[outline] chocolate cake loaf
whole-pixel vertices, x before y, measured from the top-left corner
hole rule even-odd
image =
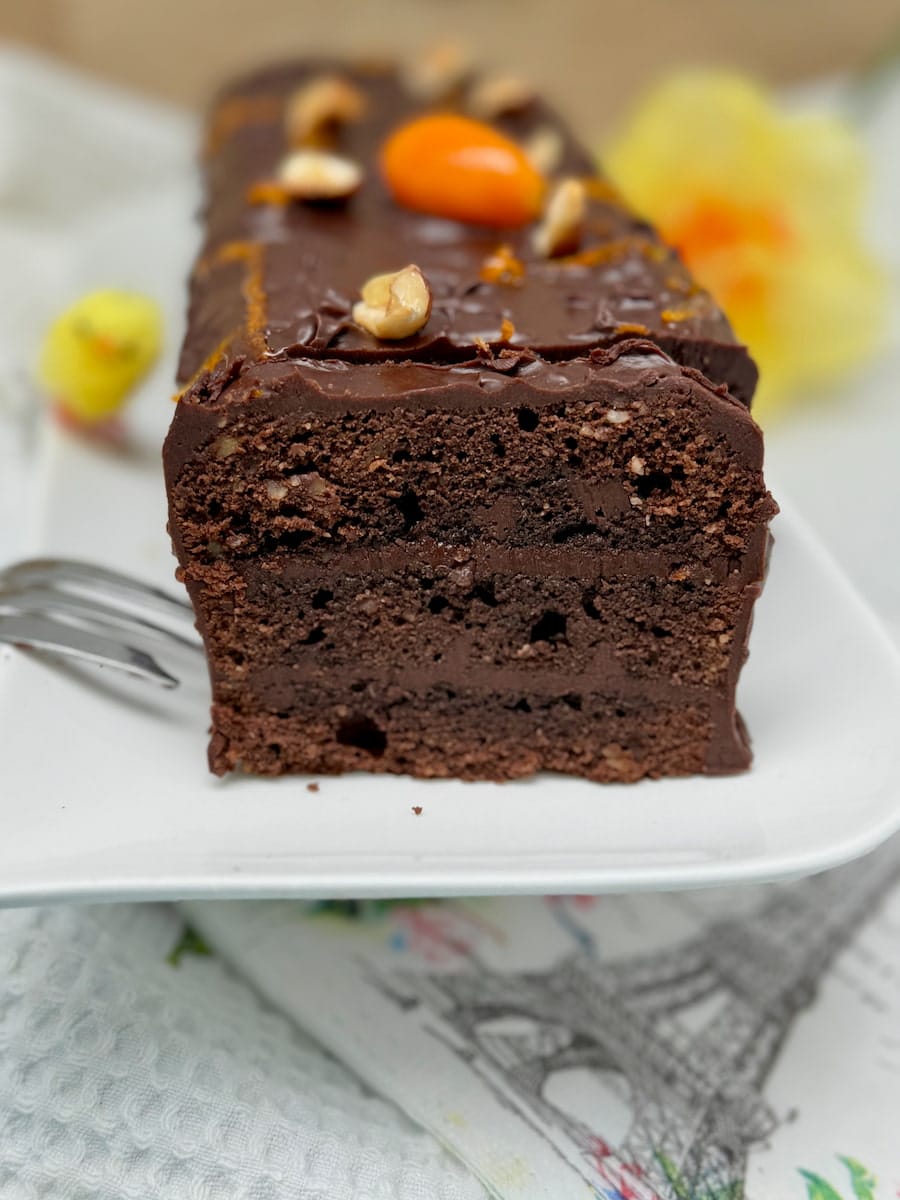
[[[210,769],[267,774],[368,770],[503,781],[545,769],[609,781],[747,768],[749,743],[735,708],[735,688],[764,571],[773,503],[763,482],[761,433],[749,414],[756,369],[713,302],[649,228],[629,212],[551,111],[528,92],[487,82],[459,79],[426,94],[405,73],[312,63],[263,71],[223,95],[212,113],[206,151],[206,237],[192,277],[189,323],[180,366],[182,387],[164,452],[172,540],[207,650],[213,693]]]

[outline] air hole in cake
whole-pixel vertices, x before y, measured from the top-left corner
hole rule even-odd
[[[324,640],[326,636],[324,629],[320,626],[315,627],[301,643],[304,645],[314,645]]]
[[[675,465],[669,473],[653,470],[638,478],[635,484],[635,489],[640,497],[646,499],[654,492],[665,493],[671,490],[673,480],[682,481],[685,477],[684,470],[679,465]]]
[[[428,603],[429,610],[434,614],[438,614],[448,607],[450,601],[442,595],[436,595],[431,598]]]
[[[498,603],[495,593],[493,580],[488,580],[477,585],[473,590],[471,594],[472,598],[480,601],[490,607],[496,607]]]
[[[567,449],[572,450],[576,450],[578,447],[578,443],[577,439],[571,436],[569,436],[564,439],[564,444]]]
[[[552,539],[555,544],[559,544],[574,540],[580,537],[595,534],[597,531],[595,526],[585,521],[581,521],[563,527],[553,533]]]
[[[365,690],[365,682],[361,681],[356,681],[350,685],[350,691],[355,693],[359,693]]]
[[[567,630],[567,618],[562,614],[552,610],[545,611],[532,628],[529,641],[533,643],[542,642],[554,643],[565,639]]]
[[[539,421],[538,414],[530,408],[525,407],[518,409],[517,416],[518,427],[525,432],[532,432],[537,428]]]
[[[212,518],[216,518],[220,516],[223,510],[222,504],[216,500],[211,500],[208,504],[207,509],[208,515]]]
[[[492,433],[490,436],[490,441],[492,442],[495,454],[502,459],[506,454],[506,449],[498,433]]]
[[[387,745],[387,737],[383,730],[369,717],[355,717],[344,721],[338,726],[336,737],[339,744],[357,748],[377,758],[383,756]]]
[[[290,530],[276,535],[267,534],[261,539],[260,548],[261,553],[267,553],[281,551],[290,551],[298,548],[312,538],[312,530]]]
[[[651,629],[651,633],[658,638],[664,638],[673,637],[673,632],[655,624]]]
[[[403,532],[407,533],[422,519],[424,515],[415,492],[408,488],[395,501],[404,520],[404,527]]]
[[[575,469],[580,468],[583,464],[582,458],[576,454],[570,454],[567,459],[567,463],[569,467]]]
[[[532,709],[530,704],[525,698],[521,698],[514,704],[510,707],[511,711],[514,711],[526,713],[531,713]]]
[[[596,598],[592,593],[585,593],[582,599],[582,604],[584,611],[588,617],[595,620],[603,620],[601,612],[596,607],[594,602]]]
[[[562,695],[562,702],[575,711],[581,711],[583,704],[581,695],[576,693]]]
[[[333,591],[324,588],[318,590],[313,597],[311,604],[313,609],[323,609],[333,598]]]
[[[407,462],[411,461],[411,454],[408,447],[405,446],[401,446],[392,453],[392,462],[397,463]]]

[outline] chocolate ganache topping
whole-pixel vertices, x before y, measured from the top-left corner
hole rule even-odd
[[[695,284],[674,251],[664,246],[652,229],[630,213],[553,112],[537,99],[494,122],[502,132],[522,143],[548,126],[558,132],[562,149],[557,174],[589,179],[589,213],[580,249],[573,255],[548,259],[534,253],[531,227],[507,230],[461,224],[399,207],[381,180],[374,152],[410,110],[410,98],[393,70],[339,68],[319,63],[267,69],[223,95],[216,106],[206,161],[208,180],[207,240],[192,279],[189,333],[179,365],[183,383],[219,354],[260,360],[323,359],[373,363],[395,360],[448,363],[475,361],[485,346],[523,351],[555,363],[576,358],[626,339],[649,339],[682,365],[697,368],[749,406],[756,380],[756,367],[709,295]],[[286,148],[280,114],[297,85],[325,70],[336,69],[364,90],[367,101],[362,118],[336,127],[330,148],[362,165],[367,177],[357,194],[339,204],[246,203],[255,185],[274,176]],[[364,280],[408,262],[419,265],[434,294],[430,320],[419,333],[398,343],[379,340],[352,322],[351,310]],[[497,277],[497,255],[516,264],[511,282]]]

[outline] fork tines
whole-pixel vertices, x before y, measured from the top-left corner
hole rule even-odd
[[[0,572],[0,641],[26,645],[119,668],[171,687],[178,681],[156,661],[151,652],[131,643],[135,636],[156,646],[180,646],[195,651],[201,646],[190,625],[194,616],[189,605],[163,591],[108,568],[74,560],[42,559],[17,563]]]

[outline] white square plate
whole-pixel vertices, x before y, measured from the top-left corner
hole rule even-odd
[[[116,676],[0,648],[0,902],[216,896],[345,896],[644,889],[772,878],[815,871],[865,852],[900,826],[900,674],[897,652],[860,599],[792,511],[778,482],[771,484],[782,508],[770,578],[759,608],[738,700],[754,741],[756,765],[743,777],[659,781],[623,788],[552,776],[501,786],[360,775],[322,779],[318,795],[307,792],[305,779],[215,781],[205,767],[208,695],[199,680],[171,694]],[[99,94],[90,119],[67,124],[72,98],[47,76],[24,92],[30,104],[51,112],[38,151],[27,138],[7,166],[26,190],[22,224],[4,244],[8,268],[0,282],[13,335],[5,348],[12,366],[24,372],[38,332],[69,299],[92,287],[112,285],[147,291],[163,302],[170,336],[166,358],[141,390],[131,415],[139,449],[127,460],[103,456],[51,430],[45,431],[39,529],[27,551],[89,558],[174,588],[158,450],[171,412],[167,401],[184,304],[183,282],[198,236],[189,214],[198,203],[190,163],[196,136],[188,122],[121,97],[115,107]],[[54,177],[29,174],[29,163],[56,163]],[[63,196],[55,184],[63,160],[69,185]],[[806,458],[817,453],[804,433]]]
[[[0,902],[21,903],[69,900],[191,897],[437,895],[509,892],[580,892],[679,887],[780,877],[818,871],[870,849],[900,825],[900,657],[875,619],[773,484],[785,511],[776,521],[776,544],[768,585],[760,602],[739,700],[754,742],[755,766],[745,776],[679,779],[611,787],[553,775],[499,786],[360,774],[319,780],[318,794],[307,791],[308,778],[215,780],[205,770],[208,691],[198,676],[171,694],[117,675],[6,649],[0,658]],[[129,459],[101,454],[52,430],[45,437],[42,529],[35,552],[90,558],[173,588],[158,448],[169,412],[156,387],[145,388],[136,415],[140,446]]]

